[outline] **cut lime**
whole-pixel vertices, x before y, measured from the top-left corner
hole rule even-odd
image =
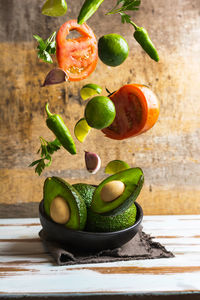
[[[89,132],[91,128],[88,124],[86,120],[84,119],[86,118],[83,118],[79,120],[76,124],[74,128],[74,133],[76,137],[81,143],[84,142],[85,139]]]
[[[63,16],[67,11],[67,4],[65,0],[47,0],[44,4],[42,8],[42,14],[45,15],[55,17]]]
[[[125,162],[121,160],[112,160],[114,161],[110,161],[105,168],[105,173],[108,174],[115,174],[119,172],[130,168],[130,166]]]
[[[92,84],[87,84],[82,87],[80,91],[80,95],[83,100],[86,100],[91,97],[97,94],[100,94],[102,91],[102,89],[99,85],[95,84],[90,83]]]

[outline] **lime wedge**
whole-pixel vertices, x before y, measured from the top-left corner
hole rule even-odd
[[[65,0],[47,0],[42,7],[42,14],[45,15],[55,17],[63,16],[67,11],[67,4]]]
[[[91,97],[97,94],[100,94],[102,91],[102,89],[99,85],[95,84],[90,83],[92,84],[87,84],[82,87],[80,91],[81,98],[84,100],[86,100]]]
[[[105,173],[108,174],[114,174],[119,172],[130,168],[130,166],[125,162],[121,160],[112,160],[114,161],[110,161],[105,168]]]
[[[88,124],[86,120],[84,119],[86,118],[83,118],[79,120],[76,124],[74,128],[74,133],[76,137],[81,143],[84,142],[85,139],[89,132],[91,128]]]

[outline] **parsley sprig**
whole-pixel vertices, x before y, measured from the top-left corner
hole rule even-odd
[[[126,15],[126,11],[130,11],[139,10],[139,5],[140,7],[141,0],[118,0],[115,7],[113,9],[106,13],[106,15],[117,14],[118,12],[121,16],[121,19],[122,23],[131,23],[131,18],[127,13]]]
[[[53,63],[53,61],[51,55],[56,53],[56,42],[55,38],[56,36],[56,32],[53,32],[50,37],[45,40],[44,40],[39,36],[37,35],[33,35],[33,37],[37,40],[38,44],[37,48],[38,50],[38,58],[43,60],[45,62],[49,63]]]
[[[40,141],[41,145],[37,153],[41,155],[41,159],[34,161],[28,166],[31,167],[36,166],[35,169],[35,173],[38,173],[39,177],[45,168],[46,167],[50,166],[52,162],[52,158],[51,156],[52,154],[60,149],[61,145],[58,139],[56,138],[54,141],[50,142],[46,141],[43,137],[40,137]]]

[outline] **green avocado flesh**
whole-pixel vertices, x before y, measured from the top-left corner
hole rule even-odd
[[[93,212],[101,214],[115,215],[119,213],[124,211],[131,206],[131,204],[135,201],[139,194],[143,185],[144,180],[143,171],[139,168],[129,168],[129,169],[122,171],[111,176],[102,181],[99,185],[95,190],[90,208]],[[100,194],[101,190],[105,184],[114,180],[118,180],[124,182],[125,188],[121,196],[120,196],[111,202],[105,202],[101,199]]]
[[[91,204],[93,195],[96,188],[95,187],[88,184],[82,183],[79,183],[71,185],[76,189],[83,199],[85,203],[87,208],[89,208]]]
[[[85,205],[84,201],[81,196],[74,187],[73,187],[68,183],[62,179],[58,177],[50,177],[45,180],[43,191],[44,207],[46,213],[50,218],[50,207],[53,200],[55,198],[58,196],[62,197],[67,203],[70,209],[70,217],[69,221],[65,224],[66,227],[71,229],[80,230],[84,229],[86,223],[87,215],[86,205]]]
[[[137,210],[135,204],[133,203],[126,211],[117,215],[113,216],[105,216],[95,213],[90,210],[88,210],[88,214],[86,228],[87,231],[98,232],[109,232],[121,230],[127,228],[131,226],[135,223]]]

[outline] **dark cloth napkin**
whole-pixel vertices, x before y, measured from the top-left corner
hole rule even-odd
[[[174,257],[173,253],[166,250],[164,246],[157,242],[152,241],[152,237],[142,231],[142,226],[138,232],[129,242],[118,248],[110,250],[104,250],[97,252],[85,252],[70,248],[62,245],[56,242],[53,242],[47,239],[44,231],[42,229],[39,233],[40,238],[41,238],[46,249],[52,256],[55,260],[58,265],[70,265],[79,264],[98,263],[119,261],[136,260],[144,259],[167,258]]]

